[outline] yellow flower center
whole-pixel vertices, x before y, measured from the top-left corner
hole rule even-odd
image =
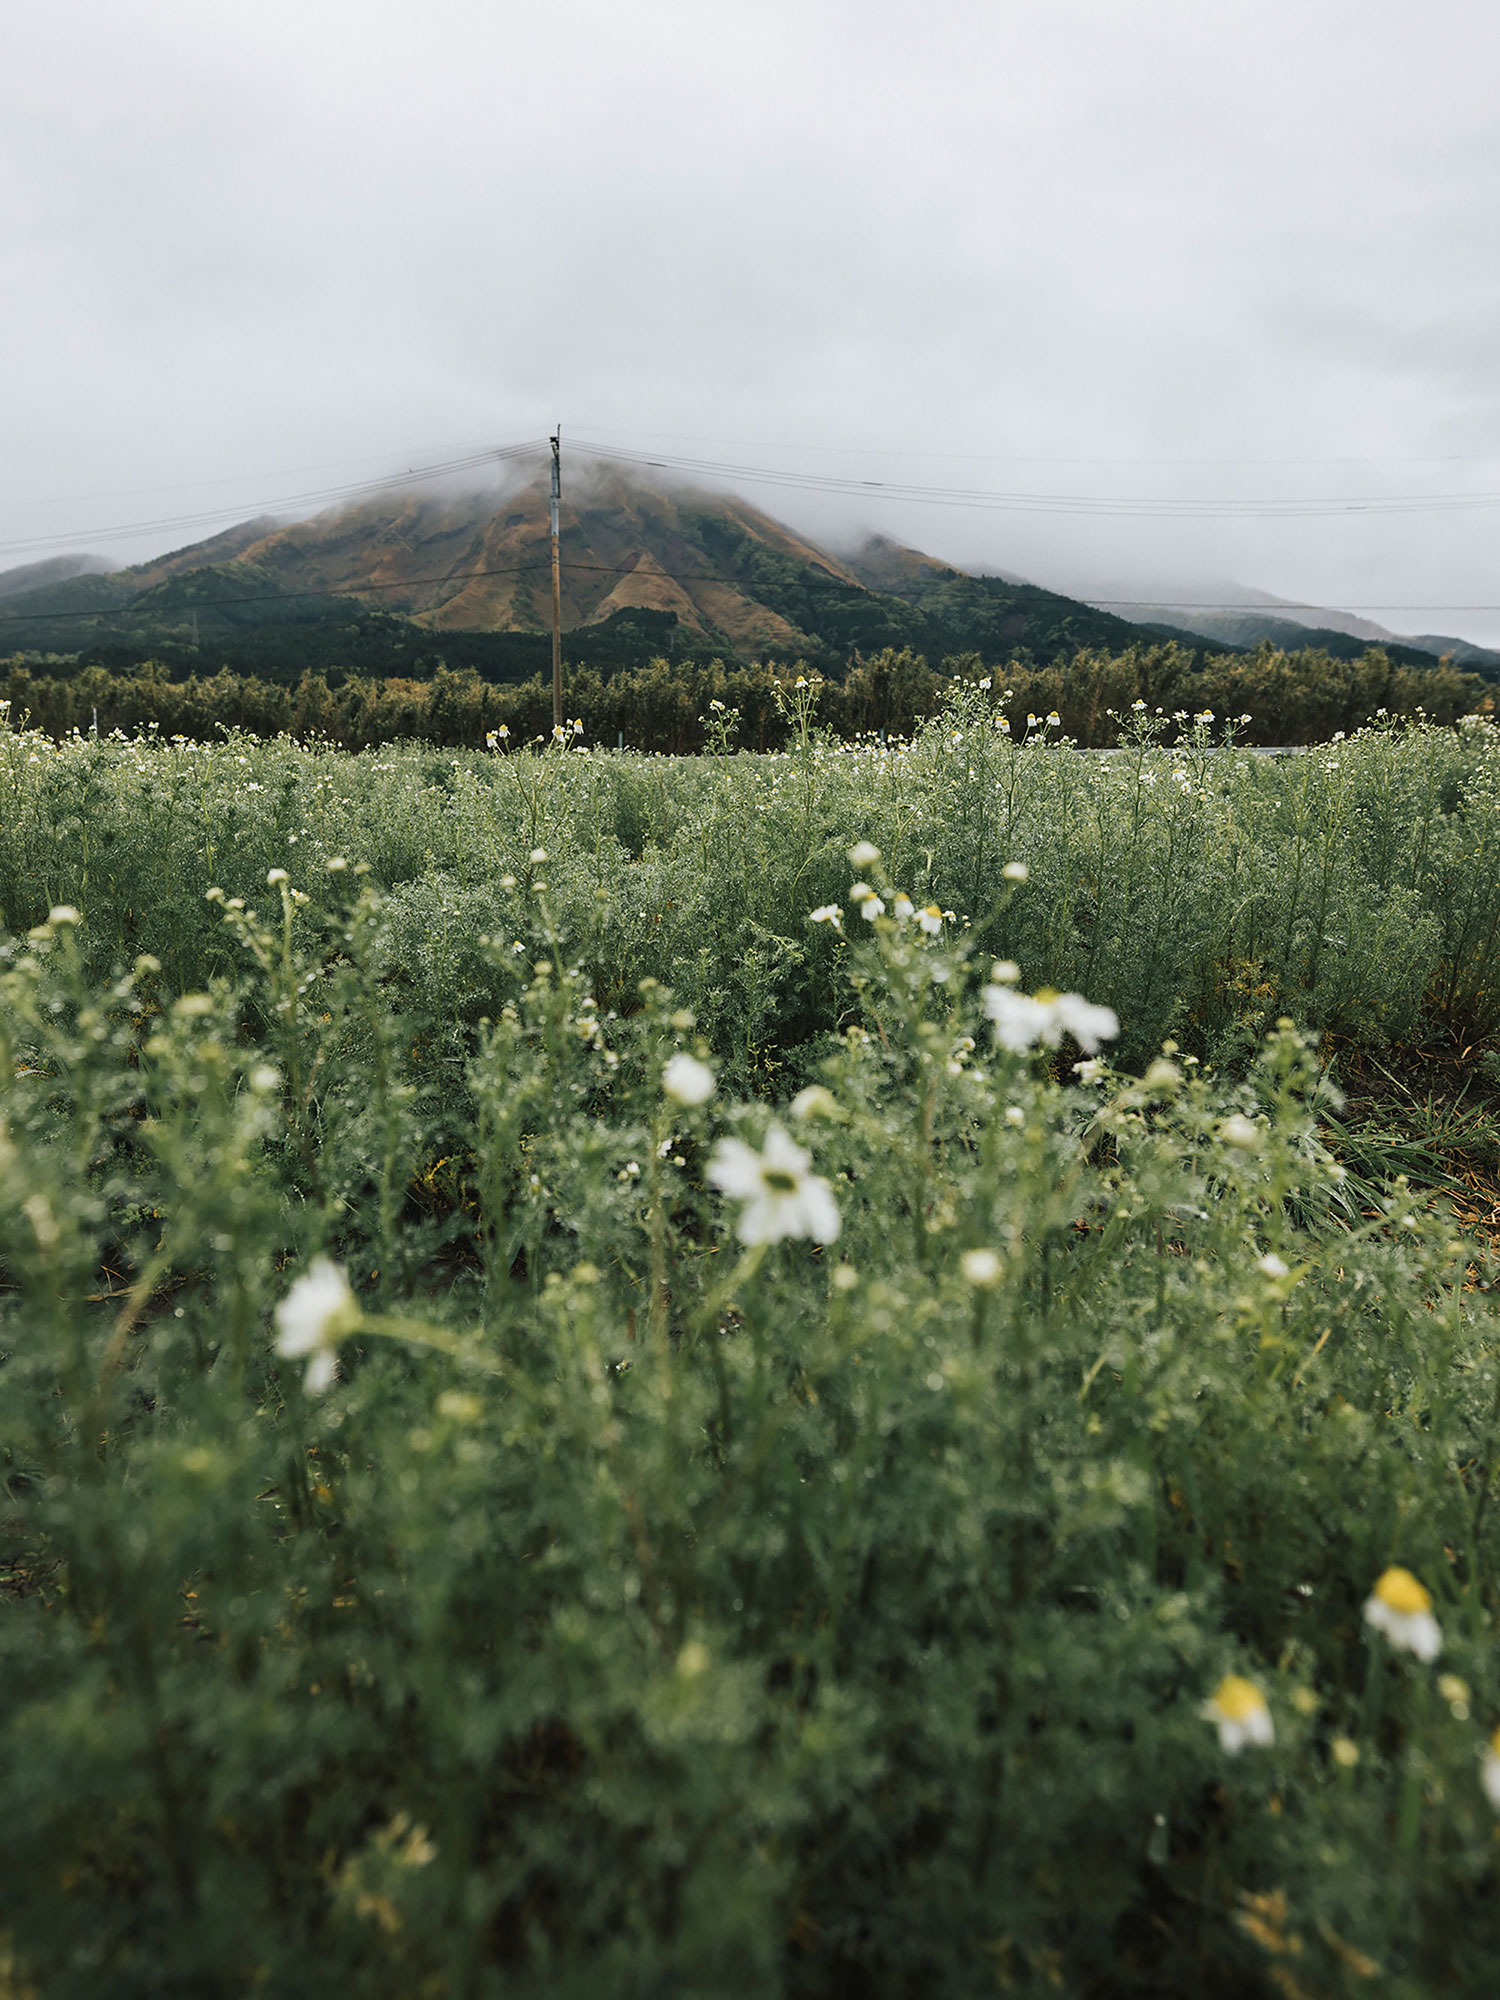
[[[1253,1683],[1240,1676],[1229,1675],[1222,1680],[1213,1699],[1213,1706],[1226,1721],[1243,1723],[1263,1710],[1265,1705],[1262,1695]]]
[[[1374,1595],[1390,1610],[1402,1616],[1417,1616],[1430,1612],[1432,1603],[1431,1595],[1407,1569],[1393,1565],[1385,1571],[1375,1585]]]

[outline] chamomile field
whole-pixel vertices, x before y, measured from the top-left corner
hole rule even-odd
[[[907,2000],[997,1992],[1099,1996],[1481,1994],[1500,1959],[1500,1376],[1490,1228],[1500,1216],[1500,736],[1489,722],[1385,725],[1275,760],[1237,748],[1221,720],[1134,713],[1109,755],[1009,729],[994,689],[968,686],[906,744],[825,742],[802,690],[784,754],[734,755],[730,711],[705,724],[717,753],[684,760],[595,751],[583,736],[462,754],[409,745],[352,755],[290,740],[0,737],[0,1701],[0,1994],[15,1996],[663,1996]]]

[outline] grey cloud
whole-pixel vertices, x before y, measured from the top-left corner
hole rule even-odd
[[[478,0],[337,0],[218,11],[180,0],[52,0],[0,28],[0,270],[8,291],[0,374],[25,386],[0,428],[0,538],[94,525],[97,504],[43,505],[47,497],[181,485],[182,505],[278,499],[281,469],[539,433],[556,421],[613,425],[639,443],[682,435],[766,442],[760,460],[974,486],[1207,498],[1500,488],[1500,462],[1416,463],[1421,455],[1500,453],[1494,366],[1500,181],[1491,105],[1500,15],[1484,0],[1270,0],[954,0],[921,16],[888,0],[565,1],[540,13]],[[1371,593],[1439,607],[1408,622],[1441,630],[1448,607],[1500,600],[1491,553],[1499,511],[1322,521],[1074,520],[870,503],[872,524],[939,554],[1065,580],[1093,573],[1234,577],[1287,595],[1374,608]],[[819,533],[851,530],[852,503],[746,488],[749,498]],[[1480,639],[1500,639],[1500,611],[1446,620]],[[120,498],[115,521],[162,511]],[[754,461],[744,442],[705,453]]]

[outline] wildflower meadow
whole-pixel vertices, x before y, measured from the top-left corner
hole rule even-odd
[[[1491,1239],[1454,1192],[1500,1169],[1500,737],[1487,721],[1377,725],[1282,760],[1253,755],[1223,717],[1122,712],[1118,751],[1088,755],[1044,716],[1016,730],[998,687],[961,687],[908,744],[824,741],[811,685],[788,691],[789,750],[737,756],[727,710],[693,760],[594,751],[585,734],[465,753],[224,737],[213,743],[0,730],[0,1701],[0,1995],[21,1996],[822,1996],[1482,1994],[1500,1962],[1500,1381]],[[1355,1114],[1370,1077],[1412,1078],[1462,1075],[1464,1158]]]

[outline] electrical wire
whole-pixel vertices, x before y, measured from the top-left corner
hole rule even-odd
[[[541,455],[547,448],[545,440],[529,440],[521,443],[491,447],[460,457],[418,467],[382,479],[304,491],[257,503],[245,502],[196,513],[173,515],[125,524],[0,541],[0,551],[20,552],[79,543],[124,540],[147,534],[165,534],[226,520],[239,521],[282,508],[314,507],[379,495],[491,465]]]
[[[797,490],[893,500],[905,503],[1015,512],[1141,518],[1222,518],[1253,519],[1310,518],[1351,514],[1441,513],[1500,506],[1500,492],[1414,496],[1338,496],[1306,500],[1246,502],[1169,500],[1140,497],[991,491],[798,472],[793,470],[631,450],[572,435],[569,451],[592,458],[640,465],[654,470]]]
[[[569,435],[569,451],[591,459],[637,465],[684,476],[904,503],[1032,514],[1137,518],[1290,519],[1358,515],[1451,513],[1500,507],[1500,491],[1420,494],[1343,495],[1271,500],[1200,500],[1151,496],[992,490],[869,478],[645,450]],[[269,499],[81,529],[0,540],[0,551],[31,555],[84,542],[114,542],[203,528],[281,509],[307,509],[371,497],[489,466],[545,454],[546,440],[534,439],[452,455],[381,479],[299,490]],[[1231,463],[1235,460],[1094,461],[1147,464]],[[1472,460],[1435,460],[1427,462],[1495,462],[1477,454]],[[1068,460],[1010,461],[1063,464]]]
[[[650,437],[663,442],[730,445],[759,450],[813,451],[834,455],[1005,464],[1070,465],[1135,467],[1240,466],[1265,467],[1351,465],[1477,464],[1500,463],[1500,452],[1392,455],[1381,457],[1353,455],[1297,456],[1122,456],[1083,454],[942,451],[917,448],[846,446],[802,442],[754,440],[699,434],[646,433],[580,421],[580,431],[618,438]]]
[[[107,490],[88,494],[15,498],[0,497],[0,512],[84,504],[107,499],[140,497],[156,493],[194,491],[209,487],[245,486],[258,479],[286,479],[312,473],[340,470],[350,466],[389,465],[393,459],[411,455],[393,451],[256,473],[240,473],[197,480],[181,480],[149,486]],[[430,447],[417,456],[448,459],[461,456],[482,455],[489,447],[468,441],[461,446]]]

